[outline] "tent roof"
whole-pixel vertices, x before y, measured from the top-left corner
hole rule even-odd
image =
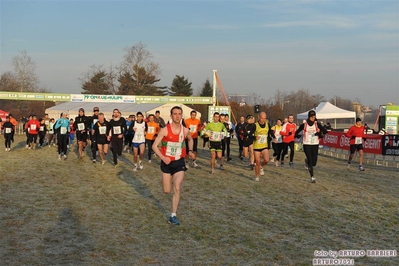
[[[118,108],[121,113],[125,115],[132,113],[141,112],[145,112],[164,105],[165,104],[155,103],[116,103],[118,104],[112,103],[104,103],[88,102],[84,103],[80,102],[67,102],[52,107],[47,109],[48,110],[61,111],[59,112],[66,111],[74,113],[78,113],[79,108],[84,108],[86,114],[91,114],[94,107],[98,107],[103,112],[112,112],[114,108]]]
[[[357,114],[353,111],[348,111],[340,108],[328,102],[321,102],[316,108],[311,110],[314,110],[315,110],[317,119],[327,119],[348,118],[355,118]],[[298,114],[297,115],[297,119],[307,119],[308,117],[308,113],[310,110],[302,113]]]

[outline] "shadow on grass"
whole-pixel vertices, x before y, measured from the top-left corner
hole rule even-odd
[[[127,164],[121,165],[123,164],[118,164],[120,170],[117,176],[119,179],[125,182],[133,187],[136,191],[142,198],[146,198],[152,201],[152,202],[159,210],[165,217],[169,217],[169,213],[164,207],[160,201],[154,196],[150,188],[137,176],[132,175],[131,173],[132,169],[127,169],[126,166],[131,166],[132,164],[131,162],[124,158],[119,157],[120,160],[125,162]]]
[[[72,209],[68,208],[64,208],[59,214],[59,218],[57,223],[54,228],[50,229],[46,234],[43,241],[43,252],[42,250],[43,265],[83,265],[85,258],[89,256],[89,253],[93,251],[95,246],[86,228],[81,225],[78,218],[73,213]]]

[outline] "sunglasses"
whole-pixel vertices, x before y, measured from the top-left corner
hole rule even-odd
[[[98,112],[100,110],[93,110],[94,112]]]

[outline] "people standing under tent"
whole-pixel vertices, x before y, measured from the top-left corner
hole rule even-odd
[[[26,137],[26,148],[31,148],[30,146],[30,142],[29,133],[30,129],[27,127],[27,123],[31,120],[32,120],[32,115],[29,115],[28,118],[23,125],[23,127]],[[11,120],[11,116],[10,119],[10,121],[12,124]],[[12,140],[13,138],[14,134],[13,136],[12,134]]]
[[[249,165],[252,171],[253,169],[254,171],[254,165],[255,161],[254,158],[253,143],[255,138],[254,134],[256,129],[254,118],[252,115],[247,115],[246,120],[245,127],[244,125],[243,140],[243,157],[247,158],[248,156],[249,160]]]
[[[294,137],[298,138],[302,137],[298,134],[303,131],[302,138],[304,154],[306,155],[305,164],[309,172],[311,178],[310,182],[315,184],[316,180],[314,176],[314,168],[317,164],[319,145],[319,139],[324,137],[323,136],[329,132],[317,121],[316,116],[316,111],[312,110],[308,112],[308,119],[302,124],[299,127],[295,132]]]
[[[230,147],[232,134],[234,133],[234,130],[232,122],[229,119],[229,115],[225,113],[224,124],[226,128],[226,135],[224,138],[225,147],[226,155],[226,159],[227,161],[231,161],[232,159],[230,156],[230,151],[231,153]],[[224,156],[222,153],[222,157]],[[224,149],[223,150],[224,152]]]
[[[79,160],[83,162],[84,153],[84,149],[85,149],[87,145],[88,131],[89,133],[90,124],[89,117],[85,116],[85,112],[83,108],[81,108],[80,107],[78,117],[77,115],[74,122],[74,126],[77,142],[78,142],[78,146]]]
[[[36,145],[37,141],[38,133],[40,129],[40,124],[38,120],[36,115],[32,115],[32,119],[26,124],[26,126],[29,132],[29,146],[30,144],[29,150],[31,147],[34,151],[36,149]]]
[[[181,225],[176,216],[180,200],[181,187],[184,177],[184,171],[186,171],[185,164],[186,143],[184,139],[188,139],[189,155],[193,157],[193,141],[188,128],[183,127],[180,122],[182,118],[182,107],[176,106],[171,109],[171,114],[172,122],[165,127],[161,129],[153,144],[153,149],[155,153],[161,160],[162,181],[163,191],[166,195],[170,193],[173,185],[172,213],[168,221],[168,223],[175,225]],[[160,143],[162,148],[157,147]]]
[[[11,136],[11,141],[14,142],[14,138],[15,132],[17,128],[18,123],[16,119],[15,119],[11,113],[9,113],[10,121],[13,125],[14,127],[14,131],[12,131]]]
[[[279,166],[279,160],[283,158],[282,156],[283,148],[282,137],[280,133],[282,129],[282,121],[281,119],[277,119],[276,124],[271,128],[275,136],[275,137],[272,142],[273,151],[274,151],[272,160],[270,161],[273,162],[274,162],[276,166]]]
[[[147,128],[147,132],[145,136],[146,144],[148,152],[148,162],[151,163],[151,159],[153,151],[152,148],[152,146],[161,128],[160,128],[159,124],[154,121],[155,116],[153,115],[155,114],[150,114],[148,117]]]
[[[103,113],[99,113],[97,116],[98,120],[96,122],[93,126],[93,133],[92,137],[96,144],[98,148],[98,152],[103,166],[105,163],[105,158],[104,156],[108,154],[109,146],[109,142],[107,138],[107,133],[111,131],[111,126],[109,122],[105,120],[104,115]]]
[[[133,130],[134,132],[134,136],[132,141],[133,149],[133,160],[134,162],[133,171],[137,171],[138,168],[143,169],[143,163],[142,161],[144,157],[145,147],[145,135],[148,129],[147,123],[144,121],[144,117],[142,113],[141,112],[137,112],[136,116],[136,120],[131,124],[129,130]]]
[[[39,132],[38,131],[39,139],[39,146],[42,147],[43,147],[45,138],[47,133],[47,129],[44,118],[39,120],[40,125]]]
[[[289,164],[290,167],[293,167],[294,152],[295,136],[295,132],[297,128],[296,124],[294,122],[294,117],[291,113],[288,117],[288,122],[283,124],[282,130],[280,131],[280,135],[284,136],[283,137],[283,154],[281,160],[281,166],[284,166],[284,161],[285,155],[289,154],[288,153],[288,148],[290,149]]]
[[[256,128],[254,134],[255,137],[253,145],[255,161],[255,181],[259,182],[259,176],[264,176],[264,171],[263,167],[269,162],[270,157],[269,153],[270,145],[270,140],[276,138],[267,119],[267,113],[262,111],[258,116],[258,120],[255,124]],[[261,156],[263,157],[263,161],[261,163]]]
[[[9,151],[11,150],[11,146],[12,132],[15,131],[15,127],[10,121],[10,117],[8,116],[7,115],[5,121],[2,125],[1,130],[3,130],[4,134],[5,142],[5,151]]]
[[[198,145],[198,139],[199,133],[201,129],[201,123],[200,121],[197,117],[196,119],[197,113],[194,109],[190,113],[190,117],[184,120],[184,122],[185,126],[189,129],[191,136],[193,140],[193,154],[192,161],[193,159],[192,165],[195,169],[198,165],[196,161]],[[185,158],[186,162],[186,168],[188,168],[189,164],[189,153],[187,149]],[[188,140],[186,140],[186,147],[188,150]]]
[[[119,109],[114,109],[113,112],[113,117],[109,122],[111,128],[107,134],[107,140],[111,142],[111,150],[113,154],[113,159],[114,165],[116,168],[118,163],[117,160],[117,155],[121,156],[122,155],[123,145],[123,137],[126,131],[127,131],[126,124],[126,120],[122,117],[120,112]]]
[[[66,111],[61,114],[61,118],[59,118],[56,122],[54,126],[54,131],[58,132],[57,133],[58,153],[58,159],[61,160],[62,155],[65,160],[67,159],[67,145],[69,140],[68,133],[70,130],[70,122],[68,118],[68,114]]]
[[[75,138],[76,131],[74,125],[74,121],[71,117],[70,122],[70,127],[69,138],[67,147],[69,145],[73,145],[73,141]]]
[[[205,129],[205,134],[209,136],[211,158],[210,160],[211,172],[209,173],[214,174],[215,172],[214,168],[215,170],[216,158],[222,159],[222,145],[221,143],[223,135],[226,131],[224,124],[219,121],[220,115],[217,111],[213,115],[213,121],[207,124],[207,125]],[[220,167],[221,170],[225,170],[222,164]]]
[[[132,152],[132,142],[134,135],[134,131],[127,130],[124,137],[124,144],[125,146],[124,151],[126,151],[129,153],[131,150]],[[126,126],[129,130],[131,124],[135,121],[135,116],[133,115],[129,115],[128,119],[126,121]]]
[[[154,121],[159,124],[160,128],[166,127],[165,126],[166,124],[164,120],[160,115],[160,111],[158,110],[156,110],[155,115]]]
[[[56,141],[54,137],[55,137],[54,131],[55,119],[53,118],[51,118],[49,123],[48,130],[48,138],[47,143],[48,141],[48,146],[51,147],[51,143],[53,142],[53,146],[55,146],[55,143]]]
[[[89,133],[91,149],[92,158],[92,162],[95,163],[97,158],[98,148],[96,141],[96,140],[94,137],[94,129],[93,129],[95,122],[96,124],[98,120],[99,110],[100,112],[99,107],[94,107],[93,110],[93,114],[89,119],[90,130]]]
[[[356,122],[355,125],[351,126],[347,132],[346,131],[346,136],[351,139],[350,140],[350,153],[348,161],[347,168],[349,171],[351,164],[351,163],[356,151],[358,151],[359,155],[359,163],[358,170],[360,171],[364,171],[363,162],[364,155],[363,148],[363,144],[365,140],[364,126],[362,126],[362,122],[360,118],[356,118]]]
[[[236,124],[235,129],[237,139],[239,147],[239,156],[238,156],[242,161],[243,159],[243,149],[244,133],[244,129],[246,124],[244,116],[240,116],[240,121]]]

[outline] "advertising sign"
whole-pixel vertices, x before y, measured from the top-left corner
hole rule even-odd
[[[399,106],[393,105],[387,105],[386,107],[386,111],[385,128],[387,133],[395,135],[395,134],[399,134]]]
[[[388,155],[399,156],[399,135],[383,135],[382,138],[383,141],[381,142],[383,143],[382,150],[382,155]]]
[[[41,101],[71,101],[71,94],[48,93],[23,92],[8,92],[0,91],[0,99],[9,100],[20,100]]]

